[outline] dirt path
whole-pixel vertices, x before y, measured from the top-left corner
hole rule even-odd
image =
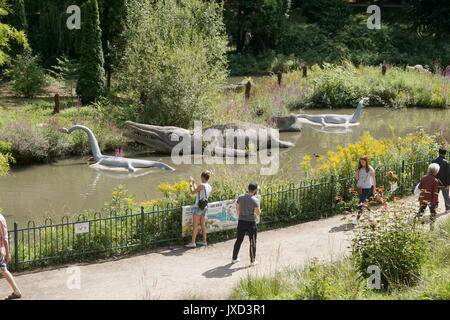
[[[178,248],[174,250],[164,250],[147,254],[94,264],[78,265],[79,269],[65,268],[19,275],[16,279],[24,294],[24,299],[181,299],[196,296],[209,299],[222,299],[227,297],[240,278],[250,274],[259,275],[270,274],[281,267],[302,265],[311,258],[316,257],[323,259],[335,259],[347,251],[351,232],[344,232],[345,221],[341,220],[341,215],[330,218],[301,224],[285,228],[258,233],[257,257],[260,263],[257,267],[249,268],[248,239],[244,241],[240,256],[242,261],[234,265],[230,264],[231,255],[234,239],[205,247],[189,250]],[[74,274],[70,272],[80,272],[80,288],[68,289],[68,283]],[[0,296],[5,296],[10,293],[6,283],[1,279],[0,286]]]

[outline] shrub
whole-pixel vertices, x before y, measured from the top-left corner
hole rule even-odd
[[[10,168],[10,163],[12,163],[15,161],[10,152],[11,152],[11,144],[7,142],[0,140],[0,177],[6,175],[8,172]]]
[[[35,97],[43,92],[43,88],[46,83],[44,69],[39,64],[40,57],[32,55],[31,50],[27,50],[22,54],[17,55],[6,72],[6,75],[11,79],[13,92],[19,96],[23,96],[27,98]]]
[[[222,87],[227,74],[225,57],[226,45],[225,32],[220,7],[214,3],[192,0],[180,2],[172,1],[145,1],[133,1],[129,7],[125,37],[128,41],[121,64],[123,68],[119,76],[123,88],[140,108],[136,114],[130,114],[130,118],[137,121],[155,124],[188,127],[192,125],[192,120],[202,120],[208,117],[208,109],[214,102],[218,91]]]
[[[369,217],[362,220],[356,229],[352,242],[352,257],[358,269],[362,274],[366,274],[368,266],[377,266],[381,272],[381,280],[382,288],[386,290],[396,286],[412,286],[418,282],[426,257],[428,237],[423,224],[415,221],[415,215],[417,212],[417,207],[413,204],[400,204],[396,203],[389,206],[383,206]]]

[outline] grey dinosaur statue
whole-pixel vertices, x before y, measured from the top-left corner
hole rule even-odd
[[[314,123],[317,123],[325,126],[334,125],[341,125],[346,126],[356,124],[361,115],[362,109],[365,102],[369,100],[369,98],[362,98],[359,102],[357,106],[356,110],[352,115],[332,114],[319,114],[315,115],[307,114],[299,114],[296,116],[300,119],[306,119]]]
[[[63,128],[59,129],[59,131],[69,134],[76,130],[80,130],[84,131],[88,135],[90,143],[91,149],[92,154],[96,162],[95,166],[96,165],[101,165],[107,167],[119,167],[124,168],[131,172],[135,172],[137,168],[146,168],[155,167],[167,170],[174,170],[173,168],[161,162],[119,157],[102,155],[96,138],[92,131],[88,127],[80,125],[76,125],[69,129]]]
[[[303,125],[295,114],[291,114],[288,116],[272,116],[270,120],[274,125],[280,132],[300,132],[302,129]]]
[[[202,134],[198,135],[194,134],[189,130],[177,127],[167,126],[161,126],[142,124],[128,121],[124,124],[132,131],[123,134],[124,136],[133,140],[144,144],[150,146],[153,150],[162,154],[171,154],[173,149],[186,137],[190,139],[191,146],[190,151],[191,154],[199,153],[204,154],[205,150],[208,148],[211,155],[231,157],[247,157],[255,154],[250,149],[250,138],[248,132],[254,131],[258,132],[262,128],[267,134],[256,135],[255,148],[257,150],[268,149],[273,147],[286,148],[294,146],[294,143],[279,140],[275,129],[256,124],[240,122],[216,125],[210,127],[204,130]],[[215,141],[206,147],[201,140],[203,135],[210,130],[217,130],[225,137],[227,130],[231,130],[236,137],[233,140],[233,145],[226,145],[226,141]],[[243,146],[238,143],[239,139],[245,142]],[[196,149],[194,145],[199,145],[202,147]],[[271,145],[275,142],[274,146]]]

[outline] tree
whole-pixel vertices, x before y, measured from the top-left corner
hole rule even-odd
[[[105,94],[105,80],[104,61],[101,38],[101,33],[97,0],[87,0],[82,7],[82,35],[81,54],[79,66],[79,77],[77,85],[77,94],[81,96],[82,104],[88,104],[97,100]]]
[[[410,15],[412,25],[421,33],[427,33],[439,38],[448,37],[448,32],[450,29],[450,0],[408,0],[411,6]]]
[[[224,14],[227,27],[233,36],[236,42],[236,48],[237,52],[243,51],[246,45],[256,51],[263,51],[266,49],[274,48],[283,28],[284,24],[287,20],[291,4],[291,0],[227,0],[224,6]],[[252,37],[250,42],[248,37]]]
[[[28,47],[28,42],[24,31],[19,31],[14,27],[8,24],[0,22],[0,66],[4,65],[10,61],[10,54],[9,54],[11,46],[15,43],[20,45],[23,47]],[[4,18],[9,14],[8,10],[11,10],[5,0],[0,0],[0,19]]]
[[[18,30],[26,31],[27,29],[27,22],[26,17],[24,0],[7,0],[7,4],[9,5],[10,9],[10,13],[6,18],[6,22],[10,25]]]
[[[10,68],[4,73],[11,79],[12,89],[16,95],[28,98],[34,97],[42,93],[43,93],[43,88],[46,82],[45,79],[45,71],[40,65],[39,57],[32,54],[31,49],[24,49],[24,53],[16,55],[10,65]]]
[[[109,91],[111,84],[111,79],[113,71],[114,71],[124,49],[124,40],[122,36],[126,15],[126,0],[101,0],[99,3],[100,11],[102,35],[103,50],[105,59],[106,85]]]
[[[139,106],[138,112],[130,115],[130,119],[153,124],[188,127],[192,125],[192,120],[202,120],[208,117],[208,110],[214,102],[225,81],[227,75],[226,64],[226,36],[222,16],[222,8],[217,3],[198,0],[165,1],[141,0],[130,2],[125,32],[126,46],[121,63],[122,68],[119,75],[119,81],[127,95],[133,99],[134,104]]]

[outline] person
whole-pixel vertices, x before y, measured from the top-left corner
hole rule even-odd
[[[250,242],[250,261],[252,266],[259,264],[256,260],[256,250],[257,228],[257,218],[261,213],[260,206],[260,202],[256,195],[259,186],[254,182],[249,184],[247,193],[238,197],[236,204],[236,210],[238,215],[237,238],[234,247],[232,257],[232,263],[236,263],[240,261],[238,255],[245,235],[248,234]]]
[[[367,156],[362,156],[359,160],[358,167],[355,173],[355,178],[357,181],[357,187],[359,190],[359,200],[360,210],[358,211],[358,215],[356,219],[356,224],[359,220],[360,216],[362,212],[362,205],[367,202],[372,190],[375,190],[376,186],[375,170],[369,163]]]
[[[439,191],[439,181],[436,176],[440,170],[440,166],[436,163],[431,163],[428,168],[428,174],[423,177],[422,178],[419,184],[420,193],[419,198],[420,209],[416,217],[422,217],[424,212],[427,207],[429,207],[431,217],[430,220],[431,224],[431,228],[433,228],[433,223],[436,218],[436,209],[439,203],[438,199]]]
[[[210,178],[211,173],[206,170],[201,173],[201,184],[197,186],[195,181],[193,177],[190,177],[189,182],[190,186],[190,190],[192,194],[196,194],[195,206],[193,214],[193,228],[192,239],[190,243],[185,246],[188,248],[196,248],[198,243],[199,246],[206,246],[207,244],[206,220],[207,204],[203,209],[199,206],[199,202],[203,201],[207,201],[212,191],[212,187],[208,182]],[[202,233],[202,241],[197,243],[196,240],[198,232],[198,226],[201,225]]]
[[[450,197],[449,193],[450,187],[450,166],[449,161],[445,159],[446,154],[447,150],[443,149],[439,149],[439,157],[431,162],[438,164],[440,168],[439,172],[435,177],[440,181],[439,190],[443,195],[445,206],[445,211],[450,213]]]
[[[6,221],[3,215],[0,213],[0,274],[9,284],[13,290],[12,294],[5,298],[5,300],[9,300],[18,299],[22,297],[21,291],[19,289],[11,273],[8,271],[6,263],[11,261],[11,255],[9,249],[8,231]]]

